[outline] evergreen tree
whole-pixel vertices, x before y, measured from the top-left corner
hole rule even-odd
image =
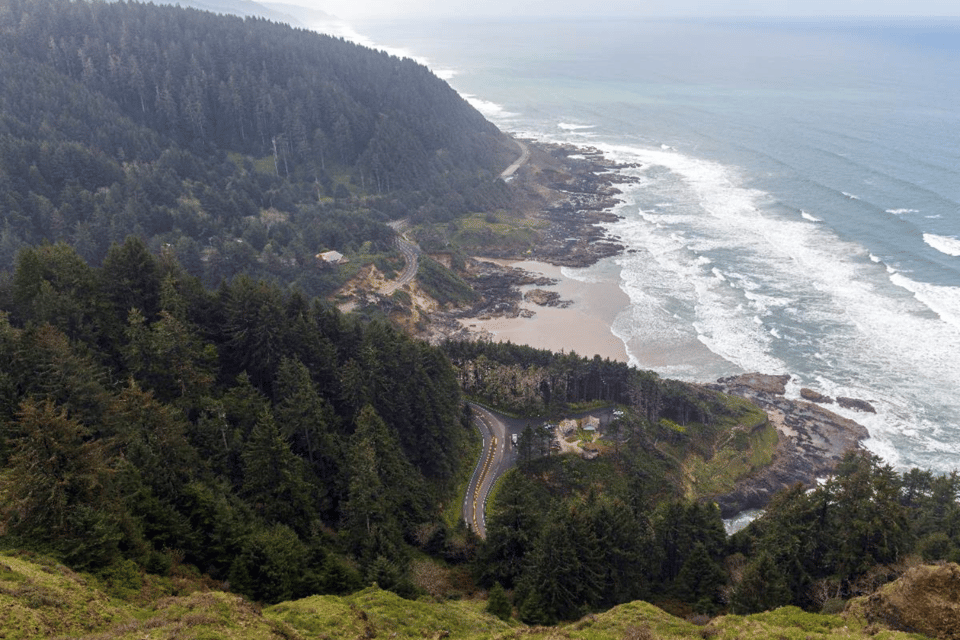
[[[18,410],[16,431],[21,434],[16,440],[0,492],[4,504],[3,517],[8,530],[18,538],[21,544],[55,552],[74,566],[92,568],[104,566],[117,557],[122,537],[120,504],[111,481],[111,472],[102,442],[90,439],[89,430],[68,416],[66,410],[55,407],[51,401],[24,400]]]
[[[140,238],[130,237],[121,245],[113,244],[108,251],[100,273],[102,290],[107,300],[112,307],[117,320],[122,322],[126,319],[131,309],[138,309],[150,320],[159,309],[160,299],[160,281],[157,261]]]
[[[788,587],[786,578],[769,554],[762,552],[747,564],[740,581],[736,586],[732,593],[730,605],[732,612],[739,614],[746,614],[770,610],[789,604],[793,599],[793,595]]]
[[[232,589],[244,594],[254,600],[269,603],[275,603],[307,595],[303,587],[304,567],[303,560],[307,553],[306,548],[293,530],[282,524],[276,524],[268,528],[257,531],[247,537],[231,566],[229,576]]]
[[[244,447],[242,455],[243,467],[243,483],[242,494],[266,523],[284,523],[303,535],[307,534],[317,514],[317,505],[304,478],[302,461],[292,453],[287,442],[283,437],[269,409],[263,409]]]
[[[499,582],[495,582],[489,592],[487,605],[485,611],[505,621],[512,617],[512,606],[508,597],[503,587]]]
[[[674,582],[673,591],[676,596],[684,602],[693,603],[698,612],[707,613],[714,613],[719,607],[721,590],[726,580],[724,572],[717,562],[710,556],[703,543],[697,542],[685,560]]]
[[[517,471],[512,471],[502,477],[494,511],[488,515],[487,528],[487,537],[480,551],[477,564],[482,584],[500,583],[510,588],[515,587],[520,578],[526,558],[532,551],[545,514],[543,505],[536,503],[533,484]]]

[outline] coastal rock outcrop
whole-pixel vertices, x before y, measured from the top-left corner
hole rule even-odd
[[[800,393],[801,397],[806,400],[820,404],[833,404],[834,400],[830,397],[808,388],[801,388]]]
[[[876,413],[876,409],[867,401],[859,399],[846,397],[838,397],[837,402],[841,407],[867,413]]]
[[[524,294],[524,299],[540,306],[559,307],[563,308],[569,306],[570,301],[561,300],[560,293],[553,291],[549,291],[542,289],[532,289]]]
[[[797,483],[812,485],[818,478],[830,474],[846,452],[860,447],[860,442],[868,436],[866,428],[854,421],[836,414],[818,405],[806,401],[789,399],[784,396],[786,384],[791,376],[750,373],[723,379],[707,387],[751,400],[763,409],[777,428],[780,438],[772,464],[740,482],[734,491],[714,498],[726,518],[743,510],[764,507],[777,491]]]

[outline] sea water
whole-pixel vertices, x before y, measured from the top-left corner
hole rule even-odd
[[[730,22],[716,21],[584,20],[548,22],[372,23],[356,26],[374,42],[418,56],[502,129],[518,135],[595,147],[629,167],[616,212],[622,218],[604,228],[629,251],[587,269],[566,269],[565,274],[578,279],[615,278],[631,300],[609,330],[624,341],[632,364],[669,376],[701,382],[744,371],[792,374],[789,396],[805,386],[826,394],[866,399],[878,410],[876,415],[837,410],[870,429],[869,448],[900,469],[917,466],[943,473],[960,467],[960,21]]]

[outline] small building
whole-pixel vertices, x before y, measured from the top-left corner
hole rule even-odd
[[[347,259],[340,252],[333,250],[329,251],[323,252],[316,255],[317,260],[324,264],[334,266],[346,263]]]

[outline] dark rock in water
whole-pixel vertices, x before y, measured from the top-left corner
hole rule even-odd
[[[809,401],[822,404],[833,404],[834,400],[830,397],[815,391],[808,388],[801,388],[800,393],[801,397]]]
[[[837,403],[842,407],[858,411],[872,413],[876,413],[875,409],[869,402],[859,399],[844,397],[837,397]]]
[[[816,404],[784,397],[785,384],[791,377],[752,373],[723,379],[707,387],[749,399],[761,407],[778,430],[779,442],[771,464],[739,482],[735,490],[727,494],[711,498],[719,505],[723,517],[729,517],[744,510],[764,508],[776,492],[797,483],[812,486],[818,478],[830,475],[847,451],[859,448],[860,442],[868,436],[866,428],[854,421],[836,414]]]

